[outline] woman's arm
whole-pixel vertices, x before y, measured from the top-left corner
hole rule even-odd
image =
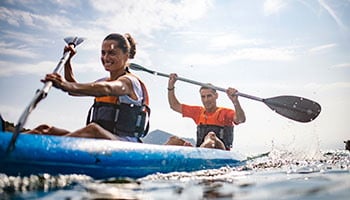
[[[81,96],[114,96],[129,95],[133,99],[135,95],[133,91],[131,81],[125,77],[121,77],[114,81],[102,81],[91,83],[84,83],[70,82],[64,79],[61,75],[57,73],[47,74],[43,82],[51,81],[53,82],[53,86],[64,91],[74,95]]]
[[[72,58],[76,53],[76,52],[75,48],[71,45],[67,46],[65,46],[64,51],[65,54],[66,52],[70,51],[70,54],[68,59],[66,63],[65,62],[64,72],[64,76],[67,81],[72,82],[77,82],[74,76],[71,64],[71,60]]]

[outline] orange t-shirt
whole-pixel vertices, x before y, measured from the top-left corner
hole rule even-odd
[[[197,125],[202,124],[207,125],[228,126],[232,126],[234,125],[234,121],[235,111],[231,109],[219,107],[215,112],[211,113],[206,113],[204,107],[198,106],[193,106],[182,104],[182,113],[183,117],[188,117],[193,119],[196,124]]]

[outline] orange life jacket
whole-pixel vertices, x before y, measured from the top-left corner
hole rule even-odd
[[[229,150],[232,146],[234,134],[233,135],[234,128],[233,126],[229,126],[225,124],[225,117],[222,113],[223,108],[218,108],[215,112],[210,114],[211,115],[206,114],[204,108],[199,117],[199,122],[197,126],[197,141],[196,146],[199,147],[204,141],[205,136],[210,132],[214,132],[219,139],[223,142],[227,150]]]
[[[90,109],[87,120],[87,124],[93,122],[97,123],[105,129],[116,135],[121,136],[138,137],[144,137],[148,133],[149,127],[149,119],[150,113],[148,92],[143,82],[139,78],[135,76],[141,84],[143,96],[142,105],[138,106],[133,104],[121,103],[119,102],[119,98],[116,96],[111,96],[95,97],[94,103]]]
[[[225,108],[221,108],[219,107],[214,113],[210,113],[210,115],[207,114],[205,110],[206,109],[203,109],[199,117],[199,119],[198,124],[215,125],[220,126],[224,126],[224,116],[221,115],[221,111]]]

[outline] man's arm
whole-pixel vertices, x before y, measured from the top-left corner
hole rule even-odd
[[[235,109],[236,113],[235,115],[234,122],[237,124],[244,123],[246,120],[245,114],[238,100],[234,103],[233,102]]]
[[[173,73],[169,75],[168,89],[168,102],[170,106],[170,108],[177,112],[182,113],[182,106],[180,102],[178,100],[175,95],[175,86],[174,86],[177,79],[177,75]]]
[[[246,121],[246,117],[244,112],[239,102],[238,97],[238,96],[234,94],[238,91],[237,90],[233,88],[228,88],[226,92],[229,98],[233,104],[235,109],[235,113],[236,113],[234,117],[234,123],[237,124],[244,123]]]

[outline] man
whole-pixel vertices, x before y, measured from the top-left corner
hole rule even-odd
[[[218,96],[217,91],[209,87],[200,87],[200,93],[203,106],[192,106],[180,103],[175,95],[175,83],[177,79],[177,74],[173,73],[169,75],[168,88],[168,101],[171,108],[175,111],[182,114],[182,116],[192,118],[197,125],[197,147],[215,148],[218,149],[228,150],[232,147],[233,137],[233,126],[245,122],[246,118],[244,113],[238,100],[238,96],[234,94],[238,91],[233,88],[228,88],[226,92],[234,106],[235,110],[226,108],[218,107],[216,103]],[[166,144],[171,145],[178,145],[191,146],[189,143],[177,137],[171,137]]]

